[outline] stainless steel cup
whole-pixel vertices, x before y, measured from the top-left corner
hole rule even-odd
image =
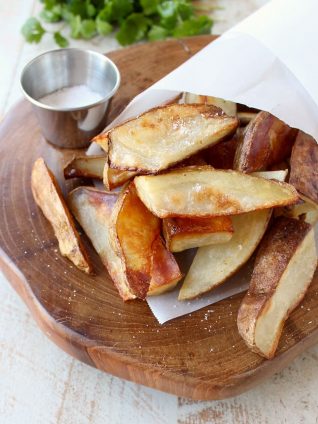
[[[120,74],[117,67],[111,60],[99,53],[92,51],[73,48],[67,48],[50,51],[40,55],[27,64],[21,73],[21,86],[26,97],[31,103],[44,136],[49,142],[63,148],[79,148],[87,146],[90,140],[104,128],[106,123],[106,114],[109,101],[118,89],[120,82]],[[93,91],[99,93],[103,98],[98,102],[75,108],[66,108],[49,106],[38,101],[43,97],[60,89],[78,85],[86,85]]]

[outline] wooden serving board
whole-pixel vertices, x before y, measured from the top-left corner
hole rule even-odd
[[[144,301],[135,301],[123,304],[96,254],[90,250],[96,272],[96,276],[88,276],[73,267],[70,262],[59,254],[57,243],[50,226],[34,203],[30,188],[31,167],[35,159],[42,155],[57,175],[65,190],[69,190],[74,182],[64,184],[61,173],[64,164],[74,152],[56,149],[43,140],[30,106],[25,100],[12,109],[0,126],[0,264],[4,273],[28,306],[41,328],[54,342],[71,355],[102,370],[132,381],[185,397],[202,400],[223,398],[239,394],[281,369],[300,353],[318,341],[318,272],[305,299],[286,323],[275,359],[268,361],[249,351],[239,336],[236,325],[236,315],[243,295],[238,295],[196,312],[160,326]],[[121,70],[122,82],[120,89],[113,102],[110,117],[115,117],[134,96],[180,64],[210,41],[212,36],[204,36],[181,41],[169,41],[132,47],[109,54]]]

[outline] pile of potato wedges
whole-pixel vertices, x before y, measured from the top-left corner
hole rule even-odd
[[[251,349],[267,358],[273,358],[286,319],[303,298],[316,270],[317,258],[313,227],[318,220],[318,145],[312,137],[287,125],[269,113],[252,109],[217,98],[185,93],[179,103],[168,104],[148,111],[99,135],[93,140],[101,147],[103,154],[96,156],[77,156],[64,167],[65,179],[78,177],[101,180],[105,189],[98,189],[89,185],[76,188],[64,199],[54,176],[41,157],[34,163],[31,182],[34,199],[52,225],[59,244],[61,254],[67,257],[80,269],[88,273],[93,270],[75,225],[74,218],[84,230],[101,259],[123,300],[135,299],[160,294],[172,289],[184,277],[179,293],[179,301],[196,298],[222,284],[257,252],[249,289],[240,306],[237,321],[239,333]],[[173,253],[193,248],[197,250],[187,275],[182,275]]]

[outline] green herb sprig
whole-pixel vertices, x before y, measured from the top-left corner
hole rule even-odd
[[[197,10],[190,0],[41,0],[43,8],[38,18],[34,17],[29,18],[22,27],[22,33],[27,41],[31,43],[39,43],[45,33],[51,33],[57,45],[66,48],[69,44],[69,40],[61,33],[61,29],[52,32],[45,28],[45,23],[58,23],[69,27],[70,37],[76,39],[90,39],[97,35],[105,36],[115,31],[118,42],[124,46],[146,39],[153,41],[173,37],[183,37],[210,33],[213,21],[207,16],[197,14]]]

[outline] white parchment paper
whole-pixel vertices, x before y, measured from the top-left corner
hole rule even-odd
[[[290,125],[303,130],[318,139],[318,0],[273,0],[214,41],[182,65],[135,98],[127,107],[112,123],[109,128],[171,99],[181,92],[186,91],[198,94],[216,96],[270,112]],[[204,296],[200,299],[189,302],[177,302],[178,290],[160,296],[147,299],[149,306],[160,323],[197,310],[246,289],[248,284],[251,268],[251,261],[236,275],[216,290]],[[91,146],[89,154],[95,153],[96,146]]]

